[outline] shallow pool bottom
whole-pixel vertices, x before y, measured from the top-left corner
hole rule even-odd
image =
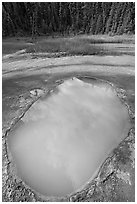
[[[82,81],[76,78],[66,80],[66,81],[60,85],[49,95],[40,99],[29,109],[21,120],[19,126],[11,132],[8,138],[9,147],[16,165],[18,176],[24,180],[31,188],[44,195],[49,196],[63,196],[71,193],[82,187],[88,180],[93,178],[101,164],[112,150],[115,147],[127,136],[130,126],[129,118],[127,108],[120,101],[115,91],[109,84],[96,82],[90,84]]]

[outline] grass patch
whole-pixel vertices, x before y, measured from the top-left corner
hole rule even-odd
[[[57,39],[47,39],[49,40],[44,40],[36,42],[34,45],[27,48],[26,52],[30,53],[31,51],[31,53],[42,52],[47,52],[51,53],[56,52],[61,52],[61,45],[63,44],[62,40],[63,41],[62,39],[58,40],[59,39],[55,40]]]
[[[79,35],[81,36],[76,36],[76,38],[83,39],[85,41],[87,41],[92,44],[97,44],[110,43],[112,44],[115,43],[113,44],[118,43],[125,43],[123,44],[133,43],[134,45],[135,41],[135,35],[117,35],[113,36],[105,35]]]
[[[99,36],[85,35],[80,35],[82,36],[66,37],[55,37],[53,38],[45,36],[46,37],[38,37],[35,42],[32,42],[31,38],[22,38],[12,38],[4,39],[2,45],[2,53],[5,54],[13,53],[18,51],[25,48],[27,53],[64,53],[67,55],[100,55],[104,54],[104,52],[107,54],[102,45],[100,44],[115,43],[125,43],[134,42],[134,36],[132,37],[115,36],[113,37],[103,35]]]
[[[2,46],[2,54],[8,54],[16,52],[18,52],[16,51],[26,48],[22,45],[15,44],[9,43],[8,43],[3,45]]]
[[[25,49],[29,46],[31,45],[27,42],[27,39],[29,38],[22,38],[24,37],[20,38],[14,38],[16,37],[12,38],[14,37],[10,38],[4,38],[2,41],[2,53],[3,55],[7,54],[11,54],[23,49]]]
[[[44,52],[51,53],[55,53],[60,52],[65,53],[68,55],[91,55],[98,54],[102,52],[102,49],[98,48],[94,45],[90,44],[88,40],[79,39],[75,38],[57,38],[53,39],[45,39],[41,41],[35,43],[35,45],[27,48],[26,52],[31,53]]]

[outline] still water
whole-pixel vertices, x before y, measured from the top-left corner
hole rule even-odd
[[[107,156],[127,134],[130,127],[128,112],[125,106],[120,101],[112,87],[104,83],[94,83],[92,84],[86,83],[76,78],[65,80],[63,84],[59,85],[55,92],[54,92],[47,98],[39,100],[26,112],[25,116],[21,119],[20,124],[15,130],[11,132],[8,138],[9,147],[15,162],[16,163],[17,173],[27,184],[35,190],[44,195],[51,196],[63,196],[77,190],[83,186],[89,179],[93,177],[98,168]]]

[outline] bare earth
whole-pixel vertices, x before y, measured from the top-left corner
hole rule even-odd
[[[111,201],[135,201],[135,185],[134,156],[134,109],[135,101],[134,97],[135,91],[135,59],[134,55],[124,54],[112,56],[110,55],[96,56],[69,56],[57,58],[53,57],[47,57],[46,53],[37,53],[36,55],[25,53],[25,50],[15,53],[11,55],[4,55],[3,58],[2,74],[3,84],[3,114],[2,118],[3,122],[3,195],[3,201],[13,202],[26,201],[34,202],[37,201]],[[83,189],[79,192],[75,193],[64,198],[52,198],[44,197],[31,189],[22,181],[17,177],[13,167],[11,156],[7,149],[6,137],[8,136],[8,132],[30,106],[34,102],[43,94],[52,89],[62,80],[74,76],[81,76],[94,77],[108,81],[114,84],[120,96],[124,102],[128,104],[130,119],[131,117],[132,128],[128,136],[112,153],[102,166],[96,177]],[[134,45],[127,44],[130,49],[134,50]],[[104,45],[108,47],[112,50],[114,46],[109,45]],[[123,47],[118,49],[125,50],[125,44]]]

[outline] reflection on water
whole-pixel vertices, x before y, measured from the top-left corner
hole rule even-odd
[[[58,87],[58,92],[54,93],[45,100],[40,100],[32,106],[22,119],[23,123],[9,136],[9,146],[17,166],[18,175],[30,186],[37,191],[45,195],[52,196],[62,196],[76,190],[86,183],[93,175],[107,155],[127,134],[130,126],[127,109],[122,105],[115,92],[109,85],[96,83],[92,84],[85,83],[82,81],[75,78],[66,81]]]

